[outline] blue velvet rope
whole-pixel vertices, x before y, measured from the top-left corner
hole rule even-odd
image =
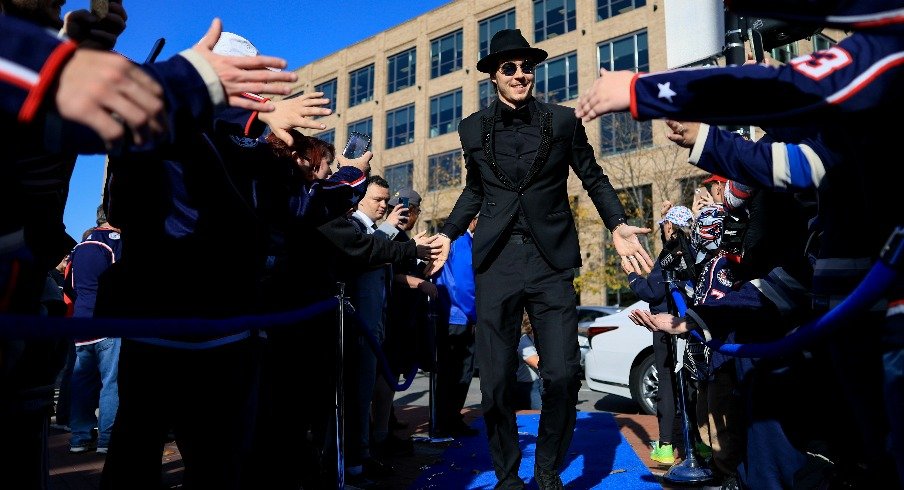
[[[678,317],[684,317],[686,313],[687,309],[687,305],[684,299],[683,295],[677,288],[673,283],[669,290],[670,291],[676,307]]]
[[[389,364],[381,345],[372,332],[363,326],[364,324],[356,311],[352,314],[357,319],[355,323],[359,331],[363,334],[371,349],[378,358],[378,365],[380,365],[384,378],[388,381],[399,378],[397,374],[391,372]],[[391,386],[395,392],[407,390],[413,382],[419,367],[416,362],[404,377],[405,381],[401,383],[397,383]]]
[[[736,357],[759,358],[783,356],[800,350],[815,339],[830,334],[853,316],[871,307],[880,300],[887,289],[896,279],[897,271],[880,260],[876,262],[867,275],[853,292],[838,305],[821,317],[802,326],[783,338],[768,343],[752,344],[732,344],[716,340],[706,341],[696,329],[691,333],[704,342],[711,348],[723,354]]]
[[[229,335],[247,330],[286,326],[304,321],[336,308],[338,304],[337,298],[330,298],[296,310],[258,315],[249,315],[226,318],[79,318],[47,317],[31,315],[0,314],[0,338],[11,339],[35,339],[79,337],[84,338],[117,337],[132,338],[189,335]]]

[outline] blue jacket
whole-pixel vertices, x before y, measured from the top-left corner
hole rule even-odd
[[[474,271],[472,265],[472,248],[473,238],[470,233],[465,233],[452,242],[448,259],[436,280],[440,310],[449,312],[448,324],[468,325],[476,323],[475,291],[475,284]]]

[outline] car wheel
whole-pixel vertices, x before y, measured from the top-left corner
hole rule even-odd
[[[654,355],[650,354],[631,370],[629,381],[632,398],[641,408],[644,413],[652,415],[656,415],[656,401],[658,394],[659,380],[657,368],[654,364]]]

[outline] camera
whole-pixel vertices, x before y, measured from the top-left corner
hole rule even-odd
[[[357,132],[351,132],[342,154],[345,158],[353,159],[361,157],[370,147],[371,139],[369,135]]]

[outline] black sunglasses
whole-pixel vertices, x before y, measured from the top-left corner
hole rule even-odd
[[[499,70],[503,75],[508,76],[513,76],[517,71],[520,66],[513,62],[505,62],[500,66]],[[526,60],[521,63],[520,67],[523,74],[528,75],[533,73],[536,66],[536,63]]]

